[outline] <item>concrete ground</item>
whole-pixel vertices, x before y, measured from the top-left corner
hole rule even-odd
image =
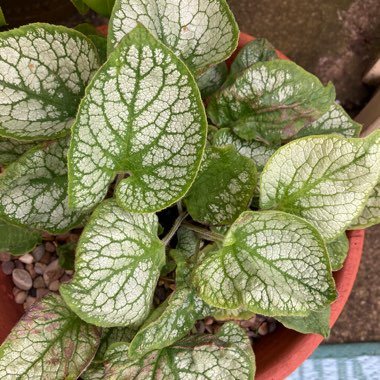
[[[254,36],[267,38],[270,42],[296,62],[319,77],[324,82],[332,81],[337,88],[337,97],[353,116],[365,105],[374,90],[361,84],[361,78],[370,65],[380,54],[380,0],[227,0],[235,15],[241,30]],[[349,301],[340,318],[333,329],[329,342],[380,341],[380,326],[378,318],[380,311],[380,284],[379,280],[380,262],[378,258],[380,251],[380,226],[369,228],[367,233],[363,257],[358,277]]]

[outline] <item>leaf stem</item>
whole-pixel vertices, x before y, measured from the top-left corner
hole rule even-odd
[[[224,241],[224,237],[223,235],[218,233],[212,232],[202,227],[197,226],[190,223],[184,220],[183,225],[184,226],[190,230],[194,231],[196,233],[202,238],[209,241],[217,241],[222,242]]]
[[[173,237],[184,220],[188,215],[188,213],[186,212],[182,212],[176,219],[173,225],[168,233],[166,234],[162,240],[162,242],[166,245],[168,245],[170,241]]]

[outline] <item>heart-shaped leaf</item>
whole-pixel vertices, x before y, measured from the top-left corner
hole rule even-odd
[[[119,204],[129,211],[138,212],[152,212],[165,208],[179,199],[188,191],[199,169],[206,140],[207,125],[201,98],[194,79],[186,67],[172,52],[153,37],[141,24],[125,37],[96,75],[88,88],[86,96],[81,104],[76,122],[73,128],[73,134],[69,157],[69,192],[71,205],[76,208],[90,207],[98,202],[105,196],[109,184],[117,173],[131,173],[130,177],[121,181],[116,191]]]
[[[211,95],[215,92],[221,87],[225,80],[227,76],[228,70],[226,63],[224,62],[219,64],[211,67],[197,78],[197,84],[201,92],[203,99]]]
[[[311,224],[300,218],[289,214],[274,211],[260,212],[247,211],[242,214],[231,227],[225,238],[222,249],[205,256],[193,273],[193,283],[202,299],[214,306],[229,309],[243,308],[250,311],[270,316],[291,315],[307,315],[310,311],[320,309],[334,301],[336,293],[329,260],[324,241],[318,232]]]
[[[276,317],[276,319],[286,327],[293,330],[306,334],[312,333],[315,334],[319,334],[326,338],[330,335],[330,305],[320,311],[316,311],[312,312],[308,315],[303,317]]]
[[[9,164],[17,159],[23,154],[30,149],[36,145],[36,143],[22,142],[17,140],[0,138],[0,166],[5,166]]]
[[[274,60],[266,62],[259,62],[251,66],[236,77],[235,81],[212,96],[207,109],[208,115],[214,125],[232,128],[241,138],[250,140],[255,139],[270,144],[277,144],[283,139],[287,140],[306,125],[317,119],[328,111],[335,97],[335,91],[331,84],[325,88],[317,78],[292,62],[281,60]]]
[[[92,76],[99,66],[99,60],[95,47],[87,37],[77,31],[60,26],[55,26],[47,24],[31,24],[6,32],[0,33],[0,135],[25,140],[49,139],[67,134],[76,114],[79,103],[84,94],[84,90]]]
[[[193,185],[184,200],[188,211],[193,219],[206,224],[231,224],[241,213],[247,209],[253,196],[256,185],[256,167],[254,163],[251,159],[241,155],[231,146],[213,147],[207,149],[200,171]]]
[[[355,219],[349,229],[361,229],[369,227],[376,224],[380,223],[380,182],[374,188],[369,197],[366,204],[364,209],[358,218]]]
[[[13,225],[4,220],[0,220],[0,252],[8,252],[14,255],[22,255],[32,250],[41,240],[40,233],[27,228]]]
[[[347,256],[349,248],[349,241],[346,235],[346,233],[342,233],[338,238],[326,244],[329,255],[332,269],[331,270],[336,271],[342,268],[345,260]]]
[[[275,149],[261,142],[257,141],[248,141],[240,138],[229,129],[227,128],[223,128],[217,131],[213,136],[213,145],[219,146],[232,145],[236,150],[240,154],[251,159],[256,163],[257,169],[261,172],[269,158],[275,153]]]
[[[338,136],[324,136],[306,137],[292,142],[279,149],[269,160],[261,176],[260,206],[264,209],[276,209],[298,215],[308,220],[319,229],[324,238],[328,241],[332,241],[342,233],[361,213],[369,196],[379,179],[380,171],[380,133],[375,133],[364,139],[348,139]]]
[[[245,70],[257,62],[261,62],[274,60],[278,58],[275,48],[265,39],[259,38],[246,44],[239,52],[233,62],[230,69],[230,75],[232,76],[237,74]]]
[[[76,379],[89,364],[93,357],[99,344],[101,332],[99,328],[86,324],[67,308],[61,297],[57,295],[50,294],[34,305],[20,320],[0,348],[0,378],[4,380],[27,379]]]
[[[147,316],[150,310],[154,292],[161,269],[165,261],[165,249],[163,243],[157,238],[158,222],[156,215],[152,214],[135,214],[129,213],[117,206],[114,200],[107,200],[97,207],[85,228],[79,241],[76,255],[74,279],[69,283],[61,286],[60,291],[63,297],[70,307],[84,320],[90,323],[105,327],[135,325],[141,323]]]
[[[0,178],[0,214],[10,222],[48,231],[52,233],[62,233],[80,224],[82,217],[80,213],[68,208],[67,189],[67,171],[66,156],[69,142],[69,138],[64,138],[55,142],[37,146],[30,150],[9,166]]]
[[[361,129],[361,125],[353,121],[340,105],[334,103],[327,112],[311,124],[307,125],[298,132],[293,138],[299,138],[312,135],[335,134],[335,133],[340,134],[346,137],[359,137]]]
[[[140,359],[133,361],[128,358],[128,344],[122,343],[111,346],[106,357],[106,365],[105,380],[153,380],[176,379],[198,380],[223,379],[253,380],[255,373],[255,358],[249,340],[244,331],[234,323],[226,323],[216,336],[212,335],[192,336],[164,349],[153,351]]]
[[[111,17],[108,36],[109,52],[122,40],[122,38],[138,24],[144,25],[151,33],[174,51],[193,71],[202,72],[210,66],[224,61],[230,56],[237,46],[239,31],[233,15],[229,9],[225,0],[175,0],[169,4],[162,0],[136,0],[132,2],[128,0],[117,0]]]

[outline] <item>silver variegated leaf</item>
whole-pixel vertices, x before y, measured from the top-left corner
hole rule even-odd
[[[329,255],[332,269],[331,270],[336,271],[342,268],[345,260],[347,256],[349,249],[349,241],[345,233],[343,233],[334,240],[326,244]]]
[[[26,227],[17,226],[9,223],[9,222],[0,219],[0,252],[8,252],[14,255],[22,255],[30,251],[41,241],[41,237],[39,232],[30,229]]]
[[[211,147],[207,149],[198,175],[184,200],[188,211],[192,218],[202,223],[214,225],[225,224],[231,224],[241,213],[247,209],[253,196],[257,181],[257,172],[256,167],[253,161],[237,152],[233,146],[226,146],[222,147]]]
[[[36,145],[36,143],[24,142],[12,139],[8,139],[0,138],[0,166],[5,166],[18,159],[22,155],[30,149]]]
[[[227,76],[228,70],[226,63],[224,62],[219,64],[211,67],[197,78],[197,84],[201,92],[203,99],[211,95],[215,92],[221,87],[225,80]]]
[[[259,171],[262,171],[265,165],[268,160],[274,153],[277,150],[261,142],[253,140],[252,141],[248,141],[240,138],[229,129],[227,128],[223,128],[217,131],[213,136],[213,144],[217,146],[221,146],[230,145],[234,146],[238,153],[253,160],[255,163]]]
[[[244,330],[232,323],[226,323],[217,335],[192,336],[183,340],[172,346],[151,352],[139,359],[134,361],[128,358],[128,344],[116,344],[109,349],[106,358],[105,380],[171,380],[182,379],[193,380],[226,379],[253,380],[255,373],[255,358],[249,340]]]
[[[234,60],[231,66],[230,73],[232,76],[237,74],[247,69],[254,64],[260,62],[274,60],[278,58],[275,48],[265,39],[259,38],[255,40],[250,42],[243,46]]]
[[[165,261],[165,249],[163,243],[157,238],[158,220],[155,214],[136,214],[127,212],[117,206],[114,200],[107,200],[98,206],[91,217],[82,234],[77,247],[75,266],[75,272],[72,282],[61,286],[60,291],[63,297],[70,307],[84,320],[90,323],[104,327],[137,325],[146,318],[150,310],[154,292],[161,269]]]
[[[276,209],[298,215],[308,220],[318,229],[327,241],[332,241],[345,231],[362,212],[369,196],[379,179],[380,173],[380,133],[374,133],[364,139],[346,139],[337,135],[306,137],[292,142],[282,147],[270,158],[261,176],[260,206],[264,209]]]
[[[52,233],[63,233],[74,227],[79,225],[83,217],[81,213],[68,207],[67,184],[67,166],[66,157],[70,138],[64,138],[54,142],[49,142],[44,145],[39,145],[32,149],[8,166],[4,174],[0,178],[0,216],[12,223],[48,231]]]
[[[92,76],[99,66],[99,58],[95,47],[87,37],[75,30],[60,26],[39,23],[27,25],[10,31],[0,33],[0,135],[25,140],[49,139],[67,134],[74,120],[79,103],[84,94],[84,90]]]
[[[39,301],[22,317],[0,348],[0,378],[4,380],[27,379],[55,380],[77,379],[91,361],[94,356],[100,341],[101,330],[84,322],[73,313],[65,304],[59,295],[50,294]]]
[[[354,220],[349,228],[350,229],[361,229],[369,227],[376,224],[380,223],[380,184],[378,183],[374,188],[369,197],[365,206],[365,207],[359,217]]]
[[[108,36],[109,52],[138,24],[142,24],[156,37],[169,47],[194,71],[201,72],[211,65],[219,63],[227,59],[236,48],[239,34],[238,27],[232,14],[225,0],[176,0],[169,2],[162,0],[117,0],[111,17]]]
[[[326,338],[330,335],[330,305],[320,311],[315,311],[306,316],[300,317],[276,317],[276,319],[286,327],[293,330],[300,332],[304,334],[319,334]]]
[[[270,316],[293,315],[306,315],[313,310],[319,310],[336,299],[336,293],[326,246],[318,231],[309,223],[298,217],[278,211],[257,212],[247,211],[240,216],[231,227],[225,238],[222,248],[203,257],[193,274],[193,283],[200,297],[213,306],[228,309],[242,309]]]
[[[361,125],[352,120],[348,114],[344,110],[340,105],[334,103],[326,113],[312,123],[307,125],[296,134],[293,138],[299,138],[307,136],[315,135],[334,134],[340,134],[346,137],[359,137],[361,129]]]
[[[306,125],[322,116],[329,108],[335,97],[335,92],[331,83],[325,88],[317,78],[292,62],[281,60],[274,60],[265,62],[258,62],[242,72],[229,86],[225,86],[218,92],[212,96],[207,108],[207,112],[213,124],[222,127],[229,127],[240,137],[247,140],[257,140],[271,145],[290,138]]]
[[[191,74],[187,68],[172,52],[153,37],[141,24],[125,37],[96,75],[88,88],[86,96],[81,104],[76,122],[73,128],[73,135],[69,155],[69,193],[71,205],[75,208],[90,207],[100,201],[105,196],[109,184],[115,177],[117,173],[129,173],[130,177],[121,181],[116,190],[117,201],[126,209],[135,212],[153,212],[165,208],[178,200],[188,191],[199,169],[206,140],[207,124],[199,91]]]

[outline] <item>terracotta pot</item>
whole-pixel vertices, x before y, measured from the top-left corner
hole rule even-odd
[[[69,0],[1,0],[1,6],[4,13],[9,28],[14,27],[34,22],[45,22],[52,23],[64,20],[70,16],[77,13],[76,9]]]
[[[256,380],[281,380],[285,378],[303,363],[313,352],[323,340],[321,336],[313,334],[304,335],[285,328],[279,325],[275,332],[264,337],[254,344],[257,366]],[[350,247],[348,255],[343,268],[339,271],[334,273],[336,283],[339,296],[336,302],[332,305],[331,314],[330,326],[333,326],[343,309],[351,292],[358,270],[361,258],[365,234],[364,230],[348,232]],[[10,276],[5,276],[0,270],[0,342],[2,342],[23,313],[23,308],[19,305],[15,304],[13,300],[12,289],[12,285]],[[254,38],[241,32],[239,43],[239,49]],[[289,59],[280,52],[277,53],[280,59]],[[103,31],[107,30],[103,26]]]

